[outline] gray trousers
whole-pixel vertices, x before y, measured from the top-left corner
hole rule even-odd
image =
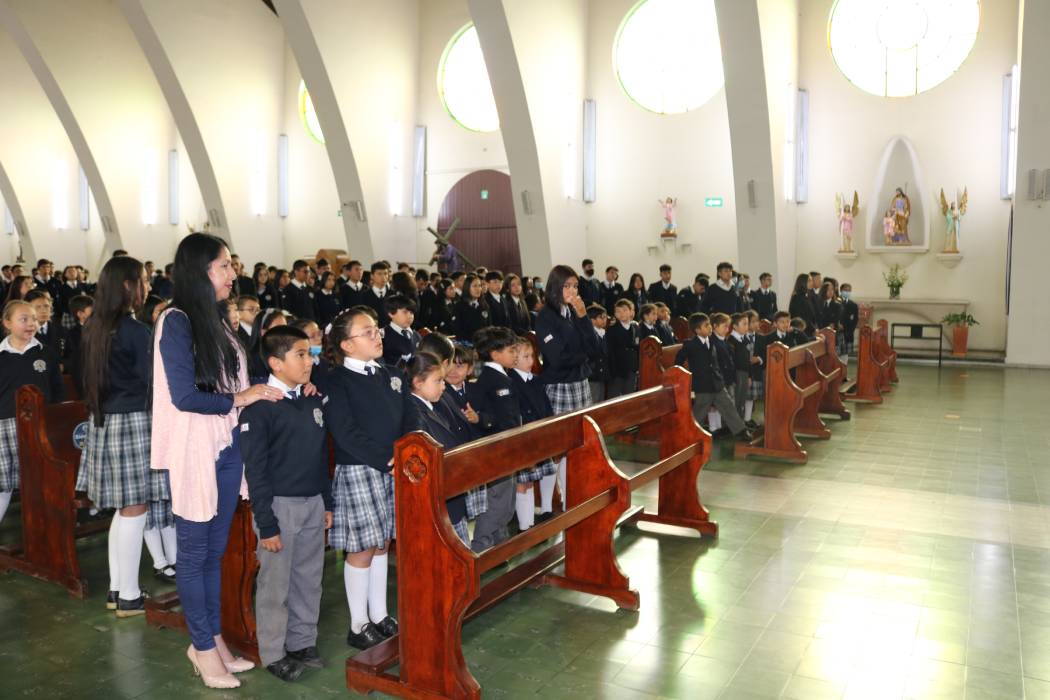
[[[591,393],[593,403],[598,403],[606,400],[606,382],[591,380],[589,382]]]
[[[726,389],[712,393],[697,393],[694,401],[693,412],[698,422],[707,415],[709,409],[712,405],[719,411],[723,420],[733,434],[737,434],[745,430],[746,426],[741,416],[737,411],[733,401]]]
[[[611,377],[608,384],[607,399],[615,398],[624,395],[637,391],[637,372],[632,372],[626,377]]]
[[[324,559],[324,504],[321,495],[309,497],[273,497],[272,507],[280,525],[281,551],[274,553],[257,546],[257,556],[260,562],[255,604],[259,653],[264,666],[284,658],[287,651],[297,651],[316,645]]]
[[[736,370],[736,379],[734,399],[734,403],[738,414],[743,417],[745,413],[745,403],[749,395],[750,376],[748,372],[744,372]]]
[[[475,524],[471,548],[475,552],[480,552],[507,539],[507,525],[515,513],[515,486],[514,477],[512,476],[487,484],[487,500],[488,506],[486,512],[478,515]]]

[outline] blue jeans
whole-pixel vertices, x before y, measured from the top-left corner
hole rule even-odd
[[[194,648],[199,651],[206,651],[215,647],[214,637],[221,634],[220,612],[221,566],[228,539],[230,526],[238,502],[243,466],[237,435],[234,431],[233,444],[221,452],[215,464],[218,494],[217,515],[207,522],[187,521],[175,515],[178,553],[176,583],[181,605]]]

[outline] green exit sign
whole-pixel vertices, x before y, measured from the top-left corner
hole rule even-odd
[[[723,198],[719,197],[707,197],[704,201],[704,207],[722,207],[724,203]]]
[[[480,193],[481,199],[483,200],[487,200],[489,196],[489,191],[486,189],[482,189]]]

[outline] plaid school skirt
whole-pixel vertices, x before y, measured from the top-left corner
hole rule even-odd
[[[77,325],[77,321],[75,316],[67,312],[63,312],[61,319],[61,327],[67,331],[71,330]]]
[[[150,469],[149,480],[149,499],[147,503],[147,530],[159,529],[174,527],[175,523],[172,509],[168,470],[156,469]]]
[[[470,543],[467,520],[463,519],[458,522],[453,524],[453,529],[463,542],[469,549]]]
[[[475,519],[481,514],[487,512],[487,488],[485,483],[466,493],[466,508],[467,518],[471,520]]]
[[[84,491],[98,509],[119,508],[150,502],[150,480],[151,418],[148,412],[140,412],[117,414],[106,414],[104,427],[96,427],[93,421],[89,421],[86,441],[81,454],[77,484],[77,488]]]
[[[19,482],[19,463],[16,421],[15,417],[0,420],[0,492],[12,492],[18,488]]]
[[[756,379],[752,376],[747,399],[754,401],[759,401],[764,399],[764,379]]]
[[[339,465],[335,469],[332,487],[332,494],[334,503],[333,526],[329,533],[329,545],[334,549],[352,553],[383,546],[395,536],[394,483],[392,474],[381,472],[366,465]]]
[[[548,459],[528,469],[517,471],[515,479],[516,483],[521,484],[538,482],[545,476],[556,474],[557,467],[553,460]]]
[[[577,382],[568,383],[548,384],[544,386],[547,396],[551,403],[554,415],[560,415],[591,406],[592,400],[589,380],[584,379]]]

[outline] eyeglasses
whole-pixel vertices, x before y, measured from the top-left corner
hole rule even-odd
[[[359,334],[346,336],[350,339],[362,337],[372,340],[380,336],[381,334],[378,328],[373,327]]]

